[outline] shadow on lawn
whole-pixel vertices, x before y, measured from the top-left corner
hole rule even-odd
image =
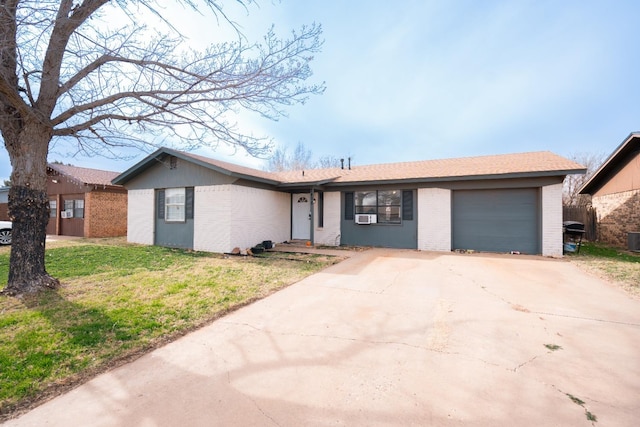
[[[83,305],[69,301],[55,291],[45,291],[40,294],[24,298],[22,302],[26,308],[42,316],[42,320],[34,323],[16,336],[14,340],[15,353],[9,356],[8,363],[16,370],[8,377],[0,375],[0,380],[13,382],[6,385],[18,388],[28,387],[27,395],[17,391],[17,400],[0,401],[0,424],[10,416],[32,407],[51,396],[59,394],[67,390],[104,369],[106,364],[116,363],[114,355],[122,352],[122,347],[125,342],[136,338],[127,325],[121,325],[102,309]]]
[[[104,310],[93,307],[87,307],[70,301],[64,298],[56,291],[47,291],[23,301],[28,308],[39,312],[48,320],[52,327],[61,332],[68,338],[66,345],[73,347],[77,347],[89,349],[105,343],[109,340],[127,340],[131,339],[130,333],[107,314]]]

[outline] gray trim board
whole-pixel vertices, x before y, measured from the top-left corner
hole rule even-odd
[[[562,181],[567,174],[580,173],[573,170],[561,171],[529,172],[523,173],[484,175],[478,175],[429,178],[400,179],[394,180],[364,181],[342,182],[332,182],[324,187],[332,187],[371,186],[382,186],[384,185],[405,186],[409,185],[415,188],[417,184],[433,184],[463,182],[488,181],[499,181],[517,179],[551,178],[556,177]],[[436,185],[428,185],[432,188]],[[581,173],[586,170],[580,170]]]

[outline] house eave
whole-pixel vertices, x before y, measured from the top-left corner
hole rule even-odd
[[[169,148],[164,147],[157,150],[112,180],[112,184],[119,185],[124,185],[136,176],[151,167],[161,154],[167,154],[202,167],[230,177],[271,185],[277,185],[281,183],[277,180],[273,180],[252,175],[239,173],[228,170],[187,155],[183,153]]]
[[[359,181],[337,182],[328,183],[324,187],[344,187],[366,185],[395,185],[418,184],[440,183],[447,182],[471,181],[490,180],[518,179],[527,178],[543,178],[556,176],[564,178],[568,174],[576,174],[585,173],[587,169],[572,169],[568,170],[562,170],[538,172],[528,172],[501,174],[493,174],[473,175],[442,177],[427,177],[400,179],[376,180]]]
[[[612,153],[591,177],[578,191],[578,194],[593,194],[603,187],[610,177],[611,172],[615,171],[621,164],[628,155],[640,150],[640,132],[631,132]],[[634,146],[633,140],[637,138],[639,142],[638,146]]]
[[[80,186],[86,186],[91,185],[86,183],[79,180],[73,176],[66,173],[57,169],[53,164],[48,164],[46,168],[54,172],[60,176],[65,178]]]
[[[278,185],[277,189],[289,192],[298,191],[307,191],[312,189],[317,190],[321,190],[329,184],[335,180],[335,178],[328,179],[314,181],[304,182],[283,182]]]

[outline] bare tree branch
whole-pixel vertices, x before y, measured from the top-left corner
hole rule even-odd
[[[298,142],[291,154],[286,146],[280,147],[273,151],[267,162],[265,170],[276,172],[284,171],[301,170],[319,168],[337,168],[342,166],[344,159],[341,160],[333,156],[323,156],[314,162],[312,151],[305,146],[303,142]],[[348,161],[351,161],[351,156]]]
[[[593,175],[602,164],[606,157],[604,153],[595,153],[579,152],[569,156],[570,159],[586,167],[587,171],[584,175],[567,175],[563,184],[563,205],[568,206],[587,206],[591,204],[591,196],[579,194],[578,191]]]
[[[204,145],[215,147],[220,143],[241,148],[253,155],[262,156],[269,151],[271,140],[264,136],[256,136],[240,129],[235,118],[240,111],[247,110],[275,120],[287,115],[288,106],[305,103],[309,96],[324,92],[324,84],[307,83],[312,74],[309,63],[322,46],[320,26],[314,24],[292,32],[288,38],[280,38],[272,27],[260,43],[249,42],[222,6],[223,0],[175,0],[178,4],[197,12],[209,11],[221,23],[229,24],[235,32],[232,42],[215,44],[200,52],[184,47],[184,38],[161,12],[161,2],[152,0],[0,0],[0,132],[13,166],[8,208],[15,219],[7,293],[18,294],[33,289],[57,286],[57,281],[44,270],[44,246],[48,211],[46,187],[46,165],[49,149],[69,146],[72,154],[119,156],[121,147],[135,147],[145,150],[152,144],[175,145],[188,149]],[[167,26],[162,29],[148,28],[135,22],[115,25],[106,19],[111,14],[130,16],[141,8],[157,16]],[[234,0],[247,10],[254,0]]]

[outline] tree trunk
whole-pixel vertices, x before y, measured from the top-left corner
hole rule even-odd
[[[51,139],[51,128],[38,122],[26,122],[13,140],[10,135],[5,135],[5,143],[12,163],[11,186],[9,193],[9,215],[13,222],[9,272],[7,285],[1,293],[18,297],[35,293],[47,288],[55,288],[59,286],[59,281],[48,274],[45,268],[45,251],[46,229],[49,218],[49,211],[47,189],[47,162],[48,146]]]

